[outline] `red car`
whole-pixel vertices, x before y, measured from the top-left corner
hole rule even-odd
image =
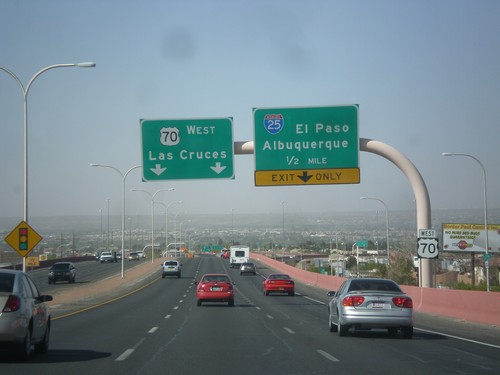
[[[227,302],[229,306],[234,306],[234,292],[233,283],[227,274],[205,274],[199,282],[195,282],[197,285],[197,306],[201,306],[203,302]]]
[[[285,274],[270,274],[263,283],[264,295],[268,296],[271,292],[288,293],[288,295],[293,296],[295,295],[295,284],[289,275]]]

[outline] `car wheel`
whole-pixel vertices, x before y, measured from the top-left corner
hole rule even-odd
[[[165,274],[162,274],[162,278],[165,278]]]
[[[51,279],[48,279],[48,283],[49,285],[53,283],[52,282]]]
[[[339,316],[338,324],[337,325],[338,335],[342,337],[347,336],[349,328],[341,323],[341,320]]]
[[[178,276],[178,278],[181,278],[181,273],[179,273]]]
[[[234,300],[229,300],[228,302],[228,306],[233,307],[234,305]]]
[[[264,294],[265,296],[269,296],[269,291],[264,290]]]
[[[402,327],[401,330],[402,337],[405,339],[411,339],[413,335],[413,326],[405,326],[407,327]]]
[[[43,354],[47,352],[49,347],[50,335],[50,324],[48,323],[46,327],[45,333],[43,339],[40,343],[35,344],[35,352],[39,354]]]
[[[290,295],[288,296],[294,296],[295,294],[295,292],[294,291],[290,291],[288,294]]]
[[[397,334],[398,330],[397,328],[393,327],[389,328],[388,327],[388,332],[390,336],[395,336]]]
[[[202,300],[197,300],[197,306],[201,306],[202,304]]]
[[[17,354],[18,354],[20,360],[24,362],[28,361],[30,355],[31,349],[31,333],[29,329],[26,334],[25,338],[22,344],[19,345]]]

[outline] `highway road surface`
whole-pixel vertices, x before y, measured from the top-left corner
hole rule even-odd
[[[50,350],[46,355],[33,355],[29,363],[18,363],[4,353],[0,354],[0,373],[5,374],[72,374],[202,374],[206,375],[245,374],[259,375],[272,374],[463,374],[497,374],[500,367],[500,328],[492,327],[419,314],[415,316],[415,333],[413,339],[408,340],[388,335],[387,330],[355,332],[344,338],[328,331],[326,303],[329,299],[324,291],[298,283],[296,296],[279,295],[265,296],[262,291],[263,276],[273,271],[258,263],[258,275],[240,275],[238,270],[230,269],[228,262],[210,254],[183,260],[182,278],[161,278],[158,270],[148,286],[123,298],[74,314],[53,319]],[[234,307],[216,303],[196,306],[195,282],[204,274],[213,272],[228,273],[235,282],[236,294]],[[88,264],[95,270],[114,265]],[[58,284],[60,288],[73,286]]]

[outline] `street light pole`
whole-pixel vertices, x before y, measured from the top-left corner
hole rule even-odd
[[[283,253],[284,255],[285,249],[285,202],[283,201],[281,202],[282,210],[282,233]]]
[[[487,186],[486,171],[483,165],[479,159],[469,154],[463,153],[452,153],[444,152],[441,156],[463,156],[471,158],[475,160],[480,166],[482,170],[483,174],[483,181],[484,189],[483,187],[484,210],[484,219],[485,241],[485,255],[489,255],[489,243],[488,228],[487,197]],[[487,282],[487,291],[490,291],[489,267],[485,261],[486,274]]]
[[[93,67],[97,65],[92,62],[84,62],[82,63],[58,64],[47,66],[39,71],[31,78],[26,87],[22,83],[15,73],[4,67],[0,66],[0,70],[4,71],[12,77],[17,83],[21,89],[23,96],[23,111],[24,123],[23,127],[24,131],[24,164],[23,168],[24,178],[24,187],[23,210],[23,219],[27,224],[28,220],[28,94],[31,87],[36,78],[46,71],[56,68],[69,67],[80,67],[84,68]],[[25,271],[25,257],[23,257],[23,271]]]
[[[174,202],[170,202],[166,207],[166,249],[166,253],[168,253],[168,209],[174,204],[181,204],[184,202],[180,201],[172,201]]]
[[[359,198],[363,200],[366,199],[376,200],[382,203],[385,209],[386,227],[386,236],[387,250],[388,264],[390,267],[390,256],[389,237],[389,232],[388,213],[388,209],[385,203],[381,199],[372,197],[361,197]]]
[[[154,205],[155,201],[154,200],[155,196],[160,192],[165,191],[173,191],[174,189],[175,188],[171,188],[167,189],[162,189],[158,190],[153,194],[146,190],[136,189],[132,189],[132,191],[138,191],[143,192],[149,195],[151,199],[151,214],[152,212],[151,219],[152,227],[151,244],[152,250],[151,263],[154,263],[154,237],[155,239],[154,232]]]
[[[125,225],[125,184],[127,175],[134,169],[142,168],[142,165],[132,167],[124,173],[115,167],[110,165],[100,164],[95,164],[93,163],[89,165],[92,167],[101,167],[110,168],[119,173],[122,178],[122,197],[121,220],[121,254],[122,256],[121,277],[124,278],[124,255]]]

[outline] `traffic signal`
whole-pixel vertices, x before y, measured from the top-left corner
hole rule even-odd
[[[19,250],[24,251],[28,250],[28,228],[26,227],[22,227],[18,229],[19,239]]]

